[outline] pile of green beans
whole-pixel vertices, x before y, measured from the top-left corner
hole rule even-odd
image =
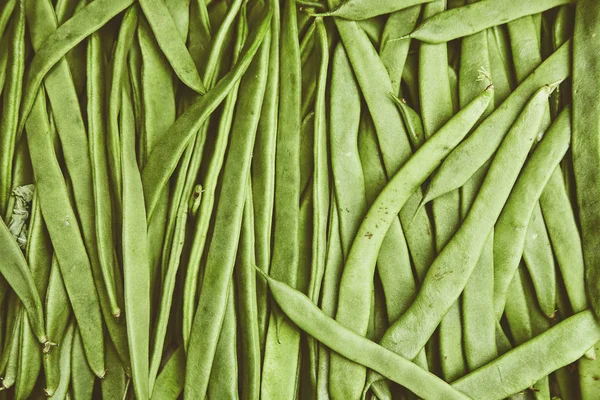
[[[93,400],[237,400],[409,400],[421,399],[600,400],[600,199],[600,0],[1,0],[0,5],[0,400],[55,399]]]

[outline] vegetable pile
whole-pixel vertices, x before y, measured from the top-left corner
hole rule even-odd
[[[600,1],[594,0],[49,0],[3,0],[0,11],[0,399],[275,399],[397,400],[428,399],[600,399],[600,242]]]

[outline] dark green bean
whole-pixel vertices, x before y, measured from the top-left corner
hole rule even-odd
[[[185,359],[185,352],[182,346],[180,346],[171,355],[158,376],[156,381],[154,390],[151,398],[158,400],[175,400],[179,398],[184,388],[184,380],[186,364]]]
[[[596,316],[600,315],[600,269],[595,267],[600,259],[600,235],[597,228],[600,221],[600,213],[595,204],[600,195],[600,187],[596,184],[600,170],[599,142],[593,133],[598,125],[597,121],[600,117],[597,111],[600,104],[597,100],[599,93],[596,89],[595,77],[600,75],[600,60],[597,56],[598,48],[596,43],[600,41],[600,35],[596,34],[600,26],[600,4],[594,1],[582,0],[576,5],[575,22],[575,29],[573,41],[573,115],[572,122],[573,126],[572,149],[579,217],[582,235],[583,252],[586,271],[586,289],[592,310]]]
[[[342,1],[338,0],[332,4],[338,4],[330,11],[315,15],[337,17],[352,20],[363,20],[380,15],[392,13],[418,5],[434,1],[432,0],[407,0],[402,2],[398,2],[393,0],[378,0],[374,1],[362,0],[346,0]]]
[[[90,369],[87,363],[79,330],[76,327],[74,335],[71,356],[71,388],[74,399],[91,400],[93,392],[95,376]]]

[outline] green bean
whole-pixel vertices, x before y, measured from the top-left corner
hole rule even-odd
[[[394,94],[400,95],[402,74],[410,46],[411,41],[408,39],[399,39],[412,31],[415,27],[421,11],[421,6],[417,5],[392,13],[389,17],[386,23],[382,34],[381,45],[379,50],[379,54],[390,78]]]
[[[74,335],[71,356],[71,388],[74,398],[86,400],[87,399],[91,400],[93,392],[95,376],[90,369],[87,363],[79,330],[76,327]]]
[[[501,317],[506,299],[506,293],[522,256],[528,227],[537,201],[558,164],[568,149],[570,138],[570,111],[566,108],[551,127],[535,150],[530,160],[522,172],[495,226],[494,243],[494,298],[495,310],[497,320]]]
[[[0,146],[3,150],[0,153],[0,213],[5,216],[7,212],[7,203],[11,192],[12,174],[12,165],[17,143],[17,131],[19,107],[21,100],[25,62],[25,23],[24,4],[19,1],[19,6],[15,13],[11,31],[11,39],[8,50],[10,54],[10,62],[7,67],[8,80],[4,92],[2,108],[2,113],[0,116]]]
[[[60,381],[52,397],[61,400],[67,399],[68,395],[71,378],[71,358],[74,338],[75,322],[71,321],[65,333],[62,344],[59,349],[60,353],[60,361],[59,359],[60,367]]]
[[[334,192],[332,192],[332,198],[330,202],[328,242],[327,255],[320,307],[325,314],[330,317],[334,316],[337,303],[337,297],[342,268],[343,267],[342,244],[340,236],[339,221],[339,214],[336,205]],[[317,399],[329,398],[329,366],[330,354],[329,349],[323,346],[319,346],[317,381]]]
[[[223,172],[223,178],[219,201],[216,208],[215,227],[207,256],[199,301],[191,333],[188,353],[184,394],[186,398],[196,398],[205,396],[218,338],[225,312],[227,292],[233,269],[242,220],[245,192],[256,131],[266,83],[269,43],[267,39],[264,43],[248,74],[244,76],[240,85],[240,96],[230,136],[229,149]],[[259,21],[257,36],[250,35],[250,46],[255,46],[268,27],[272,11],[268,7]],[[212,90],[217,90],[220,83]]]
[[[553,318],[556,310],[556,277],[555,272],[554,257],[540,206],[537,204],[534,208],[527,230],[523,252],[523,258],[534,284],[540,307],[548,318]]]
[[[241,351],[241,398],[251,400],[260,398],[260,380],[261,360],[259,326],[256,291],[257,286],[255,269],[251,266],[256,265],[256,253],[254,212],[252,184],[249,176],[246,191],[246,200],[242,223],[242,229],[235,269],[236,288],[238,295],[239,320],[241,335],[241,348],[245,350]]]
[[[9,343],[7,362],[6,366],[0,387],[3,390],[12,388],[15,383],[17,373],[21,342],[22,324],[25,319],[23,309],[19,306],[15,316],[17,319],[15,322],[11,339]]]
[[[177,31],[177,27],[167,7],[163,2],[156,0],[141,0],[140,5],[150,25],[160,47],[177,75],[182,82],[195,91],[201,94],[206,93],[206,88],[200,77],[189,52],[185,47],[185,43],[182,39],[182,35]]]
[[[432,334],[447,311],[457,299],[467,283],[470,275],[478,260],[485,242],[505,203],[528,153],[542,119],[544,103],[557,84],[550,86],[544,86],[536,92],[501,145],[491,165],[487,175],[467,217],[456,234],[432,264],[412,305],[394,325],[390,328],[381,341],[382,345],[392,349],[410,359],[414,358]]]
[[[41,300],[37,291],[33,276],[22,253],[8,229],[3,221],[0,221],[0,251],[4,256],[4,260],[0,265],[0,271],[18,297],[23,303],[31,322],[32,327],[39,342],[47,347],[49,343],[44,326],[44,319]]]
[[[332,350],[349,359],[373,369],[409,389],[423,398],[466,399],[470,397],[455,390],[439,378],[415,365],[407,360],[389,351],[338,323],[326,315],[304,295],[283,283],[264,274],[274,297],[278,304],[290,319],[300,328]]]
[[[233,281],[231,281],[227,291],[227,304],[220,334],[216,349],[207,392],[207,397],[217,399],[232,399],[238,397],[238,368],[236,344],[237,336],[236,331],[237,327]]]
[[[273,224],[273,246],[270,273],[294,287],[299,287],[298,269],[299,265],[300,200],[301,190],[300,156],[301,146],[300,140],[301,116],[301,69],[295,1],[289,1],[283,6],[281,24],[280,98],[278,120],[278,132],[276,148],[275,187],[275,206]],[[269,321],[265,349],[261,386],[261,397],[284,399],[295,398],[295,384],[299,360],[300,332],[285,317],[279,309],[273,307]]]
[[[122,400],[126,391],[127,383],[127,378],[122,364],[119,358],[119,356],[114,346],[110,340],[105,343],[105,363],[107,370],[105,378],[100,381],[102,400]]]
[[[103,356],[103,336],[97,334],[102,328],[99,304],[90,264],[73,209],[69,201],[67,189],[51,143],[43,98],[41,91],[27,124],[27,134],[31,157],[34,168],[42,212],[56,253],[69,297],[80,328],[91,368],[99,377],[104,375]]]
[[[63,343],[63,339],[68,325],[71,314],[71,308],[66,290],[61,274],[56,255],[52,258],[52,264],[45,301],[45,309],[47,317],[46,322],[46,329],[59,346]],[[60,351],[53,351],[43,354],[43,361],[46,383],[44,391],[48,396],[52,396],[59,384],[60,376]]]
[[[532,325],[530,311],[527,304],[524,283],[524,275],[525,266],[520,264],[509,286],[505,312],[507,322],[513,341],[517,346],[522,344],[533,337]]]
[[[132,6],[125,13],[122,20],[115,48],[111,66],[111,77],[108,92],[109,98],[108,103],[107,146],[111,176],[111,180],[115,194],[115,200],[120,209],[121,193],[122,189],[121,158],[119,140],[119,122],[118,117],[121,104],[121,92],[122,82],[125,72],[127,54],[132,46],[136,27],[137,27],[140,12],[138,6]]]
[[[378,0],[374,2],[363,0],[347,0],[343,1],[337,0],[329,6],[335,5],[330,11],[321,13],[314,15],[326,17],[327,16],[337,17],[350,20],[365,20],[377,16],[392,13],[418,5],[430,2],[433,0],[407,0],[402,2],[398,2],[393,0]]]
[[[127,61],[129,71],[127,78],[127,84],[129,85],[131,94],[130,94],[133,113],[133,122],[137,128],[135,132],[139,132],[140,137],[135,146],[137,163],[140,169],[142,169],[147,158],[146,149],[147,136],[143,134],[143,107],[141,78],[142,58],[140,45],[138,36],[138,40],[134,40],[128,54]],[[146,21],[138,22],[138,31],[141,29],[140,26]],[[124,107],[122,106],[122,113]]]
[[[543,63],[517,87],[504,103],[500,106],[476,128],[474,132],[449,155],[434,176],[424,196],[424,203],[462,186],[493,154],[529,99],[539,87],[550,82],[565,80],[570,73],[570,42],[567,42]]]
[[[251,32],[247,41],[246,51],[242,53],[240,60],[232,70],[218,82],[216,86],[191,105],[176,121],[169,129],[162,140],[156,144],[156,148],[150,155],[147,163],[143,170],[142,175],[147,213],[150,217],[160,194],[174,170],[192,136],[199,128],[206,119],[218,106],[235,84],[246,71],[261,43],[269,27],[270,12],[261,21],[255,30]]]
[[[584,263],[580,236],[569,201],[560,169],[557,167],[547,183],[540,199],[543,214],[548,230],[554,251],[573,312],[579,312],[587,309],[587,301],[585,296],[584,275]]]
[[[188,268],[184,289],[185,290],[184,301],[184,343],[189,343],[189,337],[191,330],[194,309],[197,299],[196,293],[198,284],[198,273],[200,262],[200,258],[204,251],[216,195],[216,190],[219,176],[222,169],[229,138],[229,134],[239,93],[240,82],[238,80],[227,96],[218,123],[218,128],[212,153],[204,180],[202,200],[200,204],[199,217],[193,235],[189,265],[197,266]],[[237,28],[237,33],[231,62],[236,63],[246,39],[248,29],[246,15],[246,7],[243,6]],[[188,175],[193,172],[195,167],[191,167]],[[209,127],[205,124],[204,130]],[[194,151],[198,150],[195,146]]]
[[[464,392],[475,398],[501,399],[525,389],[544,376],[579,359],[587,349],[600,339],[600,329],[590,311],[583,311],[561,322],[547,331],[519,346],[493,361],[453,383],[453,387]],[[553,354],[552,358],[547,356]]]
[[[133,111],[129,97],[127,81],[125,81],[121,102],[123,107],[121,115],[120,127],[121,137],[121,166],[123,187],[122,194],[123,213],[122,218],[122,244],[124,288],[127,334],[131,357],[133,383],[136,396],[141,399],[149,398],[149,365],[150,293],[150,287],[147,228],[146,223],[142,183],[135,156],[135,127],[133,119]]]
[[[597,48],[595,44],[599,39],[594,35],[599,26],[597,23],[600,19],[600,4],[587,0],[582,0],[576,5],[573,53],[573,128],[572,149],[577,198],[577,203],[579,207],[579,220],[581,225],[583,252],[586,270],[585,284],[591,308],[596,315],[600,315],[600,288],[599,269],[594,267],[599,259],[598,245],[600,238],[597,229],[600,214],[594,205],[600,193],[598,187],[590,185],[596,180],[600,160],[597,150],[600,144],[594,136],[590,136],[599,118],[596,113],[597,107],[597,92],[593,83],[594,77],[600,73],[600,64],[596,58]]]
[[[103,0],[92,2],[50,34],[44,41],[43,45],[38,46],[35,56],[30,64],[24,89],[24,94],[19,126],[19,133],[23,130],[26,121],[35,101],[40,85],[53,66],[57,64],[66,54],[70,50],[87,37],[107,23],[111,19],[131,5],[133,0]]]
[[[185,359],[185,352],[182,345],[175,350],[166,363],[158,376],[155,384],[155,388],[152,395],[152,399],[161,400],[175,400],[179,398],[184,388],[184,380],[186,364]]]
[[[365,188],[365,181],[358,151],[358,136],[360,120],[360,92],[343,46],[340,44],[334,49],[330,95],[330,111],[331,159],[335,194],[339,216],[340,231],[342,238],[344,254],[347,254],[361,219],[366,211]]]
[[[514,64],[517,80],[520,83],[535,70],[536,67],[540,65],[542,61],[540,47],[538,40],[538,36],[536,32],[536,28],[533,16],[525,16],[507,24]]]
[[[449,10],[424,20],[409,36],[415,39],[430,43],[443,43],[479,32],[489,28],[515,20],[522,17],[540,13],[555,7],[576,2],[572,0],[541,0],[534,2],[523,2],[516,0],[485,0]]]
[[[105,145],[104,106],[103,96],[104,80],[100,35],[93,33],[88,41],[87,58],[87,109],[92,181],[94,188],[94,216],[96,223],[96,230],[95,235],[98,245],[99,264],[101,268],[103,280],[111,307],[112,314],[117,317],[120,315],[120,309],[117,299],[117,291],[115,277],[116,270],[113,246],[114,245],[111,202]]]
[[[404,124],[406,127],[413,150],[416,151],[425,141],[425,137],[421,118],[419,114],[407,104],[406,99],[393,96],[393,99],[400,111]]]
[[[251,169],[254,201],[256,253],[256,264],[265,272],[269,272],[271,256],[271,238],[274,203],[275,169],[276,142],[277,132],[277,119],[279,103],[279,50],[280,16],[278,1],[270,1],[270,5],[273,10],[271,21],[269,63],[266,88],[257,133],[253,159]],[[259,279],[257,283],[259,336],[261,345],[261,354],[263,353],[268,321],[268,304],[266,283]]]
[[[435,135],[422,146],[391,180],[371,206],[359,228],[347,258],[341,283],[336,317],[337,321],[357,332],[365,335],[369,310],[365,308],[369,303],[364,300],[371,296],[372,285],[364,283],[372,281],[377,256],[390,225],[406,201],[451,150],[469,131],[487,107],[493,95],[493,90],[486,90],[475,100],[452,119]],[[347,368],[355,368],[358,374],[360,370],[343,359],[332,357],[332,372],[331,379],[333,380],[334,367],[340,368],[340,375]],[[341,363],[336,366],[334,362]]]

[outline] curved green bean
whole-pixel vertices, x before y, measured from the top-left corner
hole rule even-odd
[[[533,2],[524,2],[517,0],[485,0],[449,10],[426,19],[409,35],[413,38],[427,43],[443,43],[479,32],[489,28],[509,22],[525,16],[537,14],[558,6],[575,3],[575,0],[540,0]]]
[[[117,298],[117,291],[115,279],[116,268],[113,250],[114,244],[111,200],[109,185],[109,178],[107,166],[107,157],[105,147],[105,131],[104,120],[105,110],[103,97],[104,79],[100,37],[98,33],[93,33],[89,39],[87,53],[87,105],[88,129],[92,178],[94,193],[94,216],[96,223],[96,230],[95,235],[98,245],[99,263],[111,308],[112,314],[116,317],[120,316],[120,309]]]
[[[75,322],[71,321],[65,333],[62,344],[59,349],[60,355],[59,365],[60,375],[59,383],[52,397],[58,399],[65,399],[67,398],[71,381],[71,367],[72,351],[74,339]]]

